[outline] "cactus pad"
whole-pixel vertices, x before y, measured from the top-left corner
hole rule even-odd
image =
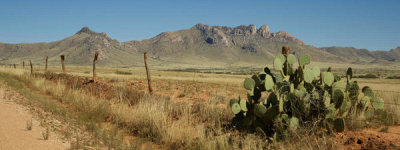
[[[308,83],[311,83],[312,82],[314,78],[314,74],[310,69],[306,68],[304,70],[304,81]]]
[[[265,85],[265,89],[268,90],[272,90],[274,85],[274,83],[272,77],[270,75],[266,75],[264,85]]]
[[[266,74],[272,75],[271,71],[268,66],[265,66],[263,70]]]
[[[300,55],[298,62],[299,62],[299,65],[303,66],[309,64],[310,64],[311,59],[310,56],[311,55],[305,54],[301,55]]]
[[[360,103],[360,107],[362,107],[364,109],[369,106],[370,102],[370,98],[371,97],[365,96],[361,99]]]
[[[357,81],[355,81],[350,84],[350,88],[348,89],[349,93],[349,96],[353,99],[355,99],[359,94],[359,87]]]
[[[326,108],[330,106],[331,101],[331,97],[328,91],[325,91],[324,93],[324,97],[323,101],[324,99],[324,104]]]
[[[318,66],[314,66],[312,69],[312,73],[313,72],[315,78],[318,78],[320,75],[320,68]]]
[[[370,87],[366,86],[364,88],[363,86],[362,92],[363,92],[365,96],[369,96],[370,98],[374,97],[374,93]]]
[[[244,81],[244,88],[248,90],[253,90],[256,84],[254,80],[250,78],[246,78]]]
[[[297,90],[295,90],[295,95],[298,97],[303,98],[307,93],[307,92],[305,88],[301,88]]]
[[[281,60],[282,64],[286,62],[286,58],[283,54],[279,54],[275,57],[278,58]]]
[[[261,80],[258,75],[254,75],[251,77],[255,82],[255,86],[259,86],[261,84]]]
[[[334,77],[332,73],[330,72],[326,72],[324,73],[323,74],[323,81],[326,85],[331,86],[334,81]]]
[[[296,59],[296,57],[292,54],[290,54],[287,56],[287,60],[288,64],[289,64],[291,65],[295,63]]]
[[[262,104],[255,104],[254,109],[255,114],[256,116],[261,118],[266,114],[267,110],[267,108]]]
[[[343,132],[344,130],[345,122],[344,124],[344,119],[342,118],[336,118],[333,123],[334,125],[334,130],[337,132]]]
[[[283,66],[284,61],[283,63],[282,60],[280,58],[276,57],[274,60],[273,65],[274,65],[274,69],[279,71],[282,70]]]
[[[240,113],[241,109],[240,105],[238,103],[234,103],[231,108],[232,108],[232,112],[236,115],[236,114]]]
[[[299,119],[293,116],[293,117],[290,118],[289,123],[289,129],[292,131],[294,131],[298,128],[299,124]]]
[[[338,90],[345,91],[346,87],[346,84],[342,81],[337,81],[339,82],[334,82],[332,85],[332,91]]]
[[[275,80],[275,82],[278,83],[283,82],[283,75],[282,77],[281,73],[276,73],[274,74]]]
[[[352,79],[352,74],[353,76],[352,69],[350,66],[347,70],[346,75],[347,76],[349,76],[349,79]]]
[[[248,111],[247,106],[247,101],[243,99],[242,98],[239,102],[239,104],[241,108],[241,110],[245,112]]]
[[[340,90],[335,90],[333,93],[333,97],[332,97],[333,99],[334,104],[335,102],[335,107],[336,109],[340,108],[344,100],[344,93]]]
[[[364,94],[363,93],[359,93],[358,98],[356,99],[361,100],[364,96]]]
[[[377,97],[374,97],[372,100],[372,106],[376,109],[384,109],[384,102],[381,98]]]
[[[265,78],[267,74],[264,72],[259,72],[258,75],[259,79],[264,80],[265,80]]]
[[[265,119],[272,122],[279,114],[279,106],[274,106],[272,107],[267,109],[267,111],[264,117]]]

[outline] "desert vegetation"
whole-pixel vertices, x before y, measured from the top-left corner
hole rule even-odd
[[[101,148],[118,149],[266,149],[334,149],[357,145],[352,139],[360,140],[359,136],[364,130],[384,134],[393,132],[391,126],[399,124],[400,96],[398,89],[399,79],[363,79],[353,78],[357,68],[320,68],[312,64],[310,56],[305,54],[297,58],[285,50],[274,59],[273,70],[267,67],[258,69],[262,72],[257,73],[253,70],[245,70],[240,73],[224,73],[238,70],[224,70],[218,73],[193,69],[188,71],[164,70],[155,69],[150,71],[151,67],[141,68],[110,68],[96,67],[97,57],[93,58],[93,67],[68,66],[67,74],[63,62],[66,57],[62,57],[62,66],[35,66],[30,62],[31,69],[0,67],[0,80],[27,98],[24,104],[49,112],[53,118],[60,120],[66,127],[54,128],[72,142],[71,149]],[[393,148],[398,142],[384,135],[373,142],[379,143],[380,148]],[[364,143],[358,146],[367,148],[372,142],[362,139]],[[49,136],[50,125],[43,132],[43,139]],[[297,69],[292,69],[294,64],[298,65]],[[376,141],[383,140],[384,144]],[[45,121],[49,117],[42,117]]]

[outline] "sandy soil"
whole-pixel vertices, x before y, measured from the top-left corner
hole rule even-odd
[[[7,92],[11,92],[4,89],[0,89],[0,150],[60,150],[69,149],[70,145],[67,141],[62,140],[58,134],[50,130],[49,139],[45,141],[42,134],[46,131],[46,128],[40,126],[40,122],[32,116],[28,108],[18,104],[14,102],[16,98],[11,96],[5,96]],[[32,119],[32,130],[27,130],[27,122],[30,122]]]
[[[339,143],[344,145],[345,146],[339,149],[343,149],[350,150],[348,149],[354,150],[363,149],[361,150],[374,149],[379,149],[399,150],[400,148],[400,126],[391,126],[382,131],[382,128],[386,128],[385,127],[373,129],[369,128],[361,131],[349,131],[345,133],[340,133],[336,135],[336,138]]]

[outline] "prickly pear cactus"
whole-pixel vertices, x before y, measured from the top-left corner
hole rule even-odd
[[[257,132],[257,134],[264,135],[271,137],[284,137],[288,133],[293,132],[311,122],[316,122],[329,131],[343,132],[346,128],[345,120],[355,118],[353,117],[369,120],[377,116],[381,118],[385,118],[385,123],[391,123],[393,119],[392,115],[384,110],[384,100],[376,96],[370,87],[364,87],[360,90],[357,81],[352,81],[353,72],[352,68],[348,68],[344,82],[339,75],[333,74],[331,68],[324,72],[317,66],[310,68],[306,66],[311,63],[310,55],[306,54],[300,55],[298,59],[298,67],[294,71],[293,66],[296,61],[296,57],[290,53],[290,48],[287,47],[282,49],[282,54],[277,55],[273,62],[274,71],[271,71],[268,66],[264,67],[262,71],[249,78],[245,78],[243,85],[248,92],[247,100],[239,98],[230,100],[231,111],[236,115],[232,120],[232,124],[239,130],[250,132]],[[317,118],[323,118],[322,120]]]

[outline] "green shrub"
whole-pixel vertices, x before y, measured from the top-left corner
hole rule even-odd
[[[132,75],[132,73],[130,72],[123,71],[117,70],[116,69],[115,74],[126,75]]]

